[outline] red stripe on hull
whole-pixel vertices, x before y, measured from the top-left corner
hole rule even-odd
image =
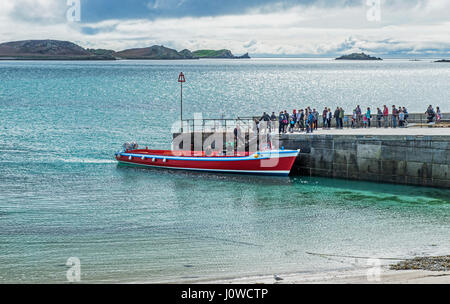
[[[297,157],[283,157],[269,160],[257,159],[241,160],[235,161],[231,160],[225,161],[204,160],[200,161],[180,160],[176,159],[177,160],[167,159],[165,163],[162,159],[155,159],[155,162],[150,158],[143,159],[140,157],[132,157],[130,161],[129,156],[121,156],[119,155],[115,157],[119,162],[122,161],[126,163],[148,166],[173,168],[199,170],[212,170],[235,171],[275,171],[290,171]],[[276,166],[267,167],[267,163],[275,165]]]

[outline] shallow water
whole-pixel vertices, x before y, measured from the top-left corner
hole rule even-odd
[[[187,76],[185,98],[186,118],[199,110],[206,116],[243,116],[273,109],[298,107],[297,100],[320,103],[338,101],[350,108],[357,100],[370,100],[377,103],[393,100],[409,107],[410,111],[419,111],[425,106],[423,100],[433,104],[449,99],[449,68],[428,62],[386,61],[382,63],[338,63],[319,60],[265,60],[237,61],[203,61],[88,63],[47,62],[0,62],[0,282],[66,282],[67,258],[78,257],[81,261],[82,280],[88,282],[178,281],[220,277],[322,270],[353,267],[354,260],[312,256],[306,252],[379,257],[408,257],[418,255],[448,254],[450,247],[450,190],[301,177],[281,178],[201,174],[117,167],[112,156],[123,142],[133,140],[159,148],[170,148],[170,126],[178,115],[178,73],[183,70]]]

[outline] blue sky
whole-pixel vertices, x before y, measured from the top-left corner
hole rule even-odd
[[[228,48],[236,54],[248,53],[252,55],[328,57],[350,52],[361,51],[386,57],[450,57],[450,0],[255,0],[81,0],[81,20],[73,23],[66,18],[67,0],[0,0],[0,42],[30,39],[50,39],[69,40],[86,47],[102,47],[117,50],[136,47],[144,47],[156,44],[179,49]],[[373,20],[374,8],[379,8],[379,19]],[[372,5],[378,1],[380,6]]]
[[[120,19],[141,18],[155,19],[162,18],[197,17],[231,15],[240,14],[248,10],[261,8],[268,5],[275,4],[280,4],[280,9],[285,9],[300,5],[326,5],[330,7],[337,5],[341,6],[358,5],[362,2],[357,0],[337,1],[294,0],[273,1],[275,0],[224,0],[220,1],[208,0],[129,0],[125,1],[121,0],[82,0],[83,13],[87,22],[98,21],[114,18]]]

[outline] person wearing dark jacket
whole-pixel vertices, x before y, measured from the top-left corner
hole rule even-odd
[[[326,129],[328,127],[327,124],[327,120],[328,110],[326,106],[325,109],[324,109],[322,114],[323,124],[323,129]]]
[[[282,112],[281,111],[278,118],[279,120],[279,134],[284,133],[286,118],[285,114]]]
[[[305,113],[303,109],[301,109],[300,112],[299,120],[298,124],[299,122],[299,127],[302,132],[304,131],[305,127],[305,122],[304,124],[305,118]]]
[[[384,115],[383,114],[382,110],[379,108],[377,108],[377,128],[381,128],[381,124],[382,124],[381,122],[383,118]]]
[[[435,116],[436,116],[433,108],[430,104],[426,112],[424,113],[427,114],[427,123],[429,123],[433,122]]]
[[[270,120],[269,128],[269,132],[273,132],[271,131],[276,129],[277,115],[276,117],[275,112],[273,112],[270,118],[271,122]]]
[[[270,117],[265,111],[262,116],[259,120],[259,122],[264,121],[264,123],[262,125],[263,129],[268,128],[270,129]]]
[[[334,113],[334,117],[336,121],[336,128],[339,129],[340,129],[340,112],[339,107],[337,107]]]

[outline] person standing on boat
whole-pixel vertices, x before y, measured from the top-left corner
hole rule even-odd
[[[265,112],[264,112],[262,116],[259,120],[261,122],[262,120],[262,126],[265,132],[266,129],[270,129],[270,119],[271,119],[269,115]],[[261,128],[261,125],[260,126]]]
[[[258,120],[263,121],[269,122],[270,121],[270,117],[265,111],[262,116],[262,117]]]
[[[436,122],[439,123],[440,123],[442,116],[441,117],[441,112],[439,107],[436,107]]]
[[[270,127],[269,132],[273,132],[271,131],[276,129],[277,115],[276,117],[275,112],[272,112],[272,114],[270,118],[271,122],[270,123]]]

